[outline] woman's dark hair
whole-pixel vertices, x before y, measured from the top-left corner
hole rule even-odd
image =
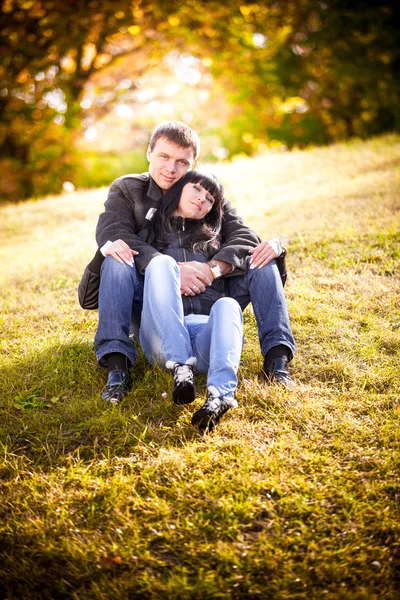
[[[174,230],[171,221],[174,212],[178,207],[183,188],[188,183],[198,183],[214,197],[214,203],[209,213],[202,220],[188,219],[185,228],[188,234],[188,248],[207,252],[213,248],[217,249],[219,245],[219,235],[221,227],[222,217],[223,187],[213,175],[195,170],[190,171],[174,184],[164,195],[158,208],[148,226],[146,240],[149,244],[160,250],[164,249],[168,244],[168,234]]]

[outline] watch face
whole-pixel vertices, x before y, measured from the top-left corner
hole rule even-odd
[[[222,275],[220,267],[216,265],[217,266],[215,266],[211,268],[211,272],[213,273],[214,278],[218,278]]]

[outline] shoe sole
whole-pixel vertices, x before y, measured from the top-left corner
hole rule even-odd
[[[122,399],[117,398],[113,397],[114,398],[108,398],[104,399],[105,401],[110,403],[111,404],[115,406],[121,403]]]

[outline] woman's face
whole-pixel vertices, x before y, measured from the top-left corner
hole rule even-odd
[[[180,216],[185,218],[202,219],[211,211],[215,201],[212,195],[198,183],[193,183],[189,182],[183,187],[178,207],[174,212],[175,216]]]

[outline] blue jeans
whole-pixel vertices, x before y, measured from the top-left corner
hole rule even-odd
[[[133,365],[135,361],[136,350],[128,334],[133,331],[138,338],[141,308],[143,300],[143,282],[135,267],[119,263],[109,255],[102,264],[99,297],[99,322],[95,340],[96,357],[101,366],[106,366],[105,355],[112,352],[120,352],[126,355]],[[295,348],[283,288],[276,262],[272,261],[261,269],[249,269],[250,264],[248,260],[246,275],[228,278],[230,291],[226,295],[237,300],[243,310],[252,301],[257,322],[261,349],[263,356],[273,347],[282,344],[289,348],[291,359]]]
[[[143,299],[143,281],[135,266],[133,268],[128,265],[120,263],[111,256],[107,256],[102,264],[100,281],[98,319],[98,327],[95,337],[95,347],[96,357],[101,367],[107,367],[106,354],[119,352],[125,355],[133,365],[135,361],[137,352],[135,347],[129,336],[132,331],[137,335]]]
[[[250,269],[250,257],[247,262],[246,275],[229,278],[229,296],[237,300],[243,310],[251,301],[257,323],[261,352],[264,357],[273,346],[284,345],[289,348],[289,359],[292,360],[295,347],[283,287],[276,261],[273,260],[261,269]]]
[[[179,269],[175,260],[168,256],[164,255],[153,258],[146,268],[140,331],[139,337],[141,346],[146,357],[153,365],[155,361],[163,367],[168,360],[185,364],[190,357],[196,357],[195,370],[200,373],[207,373],[207,387],[214,386],[220,395],[232,400],[237,386],[237,375],[243,343],[243,321],[241,309],[237,302],[229,298],[221,298],[213,305],[209,316],[192,314],[185,317],[181,298]]]

